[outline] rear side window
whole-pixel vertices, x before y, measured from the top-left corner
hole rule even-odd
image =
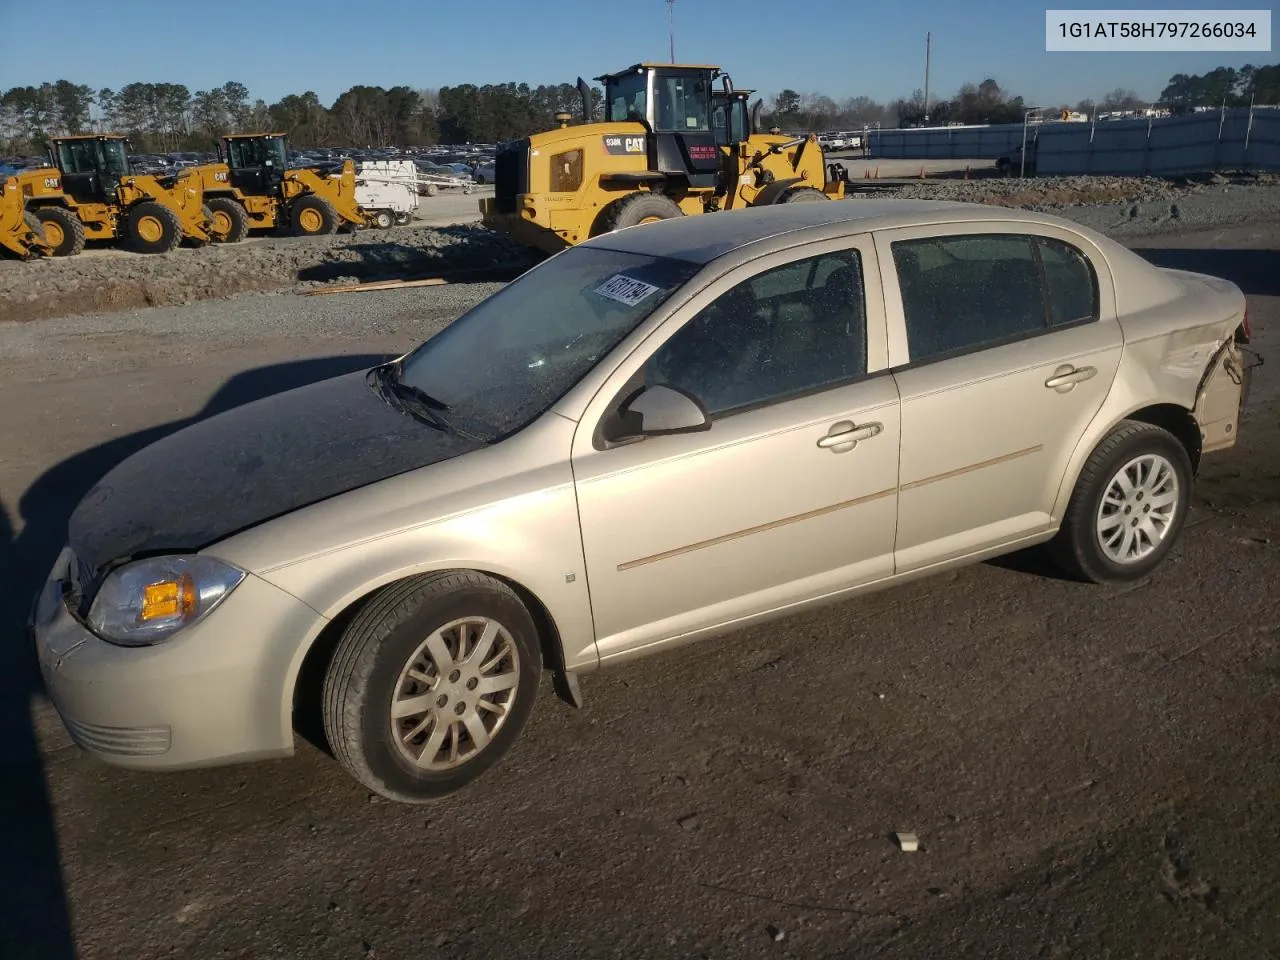
[[[1098,286],[1093,268],[1083,253],[1069,244],[1050,238],[1036,238],[1044,273],[1051,325],[1058,326],[1098,319],[1099,315],[1099,299]]]
[[[1098,294],[1096,277],[1085,255],[1068,244],[1047,238],[1003,233],[991,233],[930,238],[895,242],[892,249],[904,310],[911,363],[1013,341],[1047,331],[1051,328],[1098,318]]]

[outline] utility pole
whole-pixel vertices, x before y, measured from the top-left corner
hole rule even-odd
[[[674,17],[673,13],[675,0],[666,0],[668,11],[669,41],[670,45],[670,58],[672,65],[676,62],[675,58],[674,39]]]
[[[924,90],[924,102],[923,106],[924,114],[924,121],[927,123],[929,119],[929,94],[930,72],[931,50],[931,32],[927,32],[926,39],[926,64]]]

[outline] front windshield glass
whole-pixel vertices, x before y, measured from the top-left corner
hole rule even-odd
[[[698,271],[699,265],[681,260],[581,247],[570,249],[519,278],[463,315],[404,359],[400,380],[445,405],[445,417],[456,427],[491,442],[519,429],[553,405],[620,341]]]
[[[644,71],[609,80],[607,86],[607,121],[612,122],[639,122],[645,120],[647,115],[647,75]]]

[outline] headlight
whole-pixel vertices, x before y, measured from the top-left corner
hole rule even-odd
[[[104,639],[125,646],[146,646],[164,641],[181,628],[198,620],[218,605],[246,576],[245,572],[220,560],[208,556],[191,555],[157,557],[137,561],[116,569],[106,577],[91,606],[87,620],[92,630]]]

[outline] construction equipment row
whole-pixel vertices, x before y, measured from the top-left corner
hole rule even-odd
[[[261,133],[225,136],[219,146],[219,162],[184,168],[168,178],[131,172],[127,138],[117,135],[89,135],[52,138],[49,144],[50,166],[19,171],[6,179],[0,189],[0,247],[22,258],[77,255],[88,240],[114,240],[142,253],[167,253],[185,241],[192,244],[240,242],[254,228],[281,229],[298,236],[317,236],[367,226],[390,226],[382,212],[366,210],[358,202],[355,164],[348,159],[335,175],[310,167],[289,168],[284,134]]]

